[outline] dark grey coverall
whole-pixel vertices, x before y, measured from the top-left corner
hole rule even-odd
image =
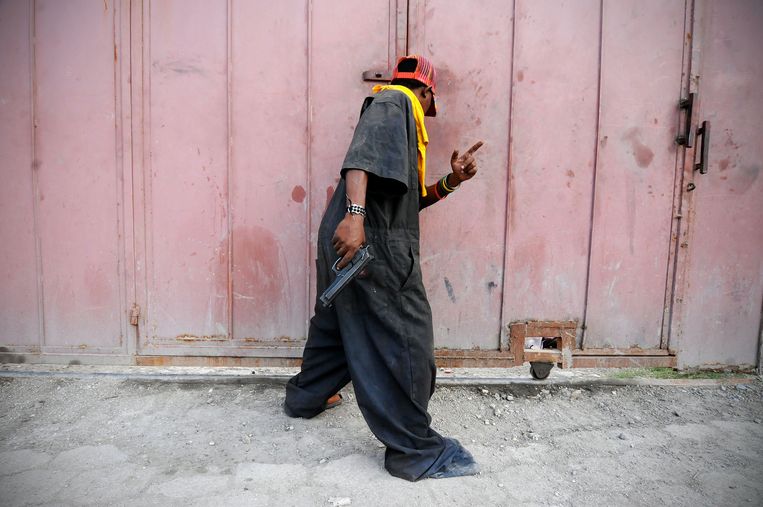
[[[418,181],[416,128],[409,99],[400,91],[388,90],[367,98],[342,168],[342,177],[348,169],[362,169],[368,173],[365,232],[375,258],[369,265],[363,278],[356,278],[336,299],[333,307],[326,308],[317,300],[303,357],[301,372],[290,380],[286,389],[286,410],[289,415],[310,418],[323,411],[327,399],[352,380],[360,410],[373,434],[386,445],[385,467],[391,474],[411,481],[426,477],[451,459],[460,446],[455,440],[443,437],[431,429],[427,406],[435,387],[435,368],[431,311],[422,281],[419,256],[419,185]],[[335,229],[346,213],[346,186],[342,178],[324,215],[319,229],[317,269],[317,294],[321,294],[334,278],[331,268],[337,257],[331,243]]]

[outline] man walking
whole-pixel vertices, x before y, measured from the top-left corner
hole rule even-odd
[[[317,293],[321,294],[331,281],[333,262],[340,256],[339,268],[346,266],[363,244],[370,244],[374,258],[362,274],[339,294],[331,308],[316,302],[300,373],[287,383],[285,409],[288,416],[311,418],[338,402],[335,393],[352,380],[360,410],[374,435],[386,445],[385,468],[393,475],[410,481],[478,474],[479,468],[471,454],[454,439],[443,437],[430,427],[431,418],[426,409],[434,391],[436,374],[431,311],[423,285],[419,257],[419,211],[445,198],[478,171],[473,155],[483,142],[478,142],[461,157],[456,150],[451,158],[451,172],[433,185],[425,186],[427,134],[423,116],[435,116],[435,69],[425,57],[411,54],[398,60],[391,85],[374,87],[374,94],[366,99],[341,171],[341,179],[321,222],[318,238]]]

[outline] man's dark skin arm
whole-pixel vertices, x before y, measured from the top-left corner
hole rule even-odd
[[[332,239],[332,245],[337,253],[342,259],[336,268],[341,269],[347,265],[365,242],[364,216],[347,213],[338,225]],[[345,181],[347,197],[352,203],[365,207],[366,201],[366,192],[368,180],[368,175],[365,171],[358,169],[348,169],[345,173]]]
[[[451,157],[451,166],[452,172],[447,175],[447,183],[449,187],[454,188],[464,182],[474,177],[477,172],[477,165],[473,154],[484,144],[482,140],[472,146],[466,153],[460,156],[458,150],[454,150]],[[419,210],[423,209],[439,201],[438,200],[435,188],[438,184],[437,183],[427,186],[427,196],[419,198]]]
[[[337,227],[332,240],[332,245],[337,253],[342,259],[337,266],[338,270],[344,268],[352,259],[365,242],[364,216],[347,213]],[[458,150],[454,150],[451,159],[452,172],[448,176],[448,186],[454,188],[461,183],[474,177],[477,172],[477,165],[473,155],[484,143],[480,141],[474,144],[464,155],[459,156]],[[345,181],[347,196],[352,203],[365,207],[368,178],[368,174],[360,169],[348,169],[345,173]],[[420,210],[436,202],[435,184],[427,187],[427,197],[420,197]]]

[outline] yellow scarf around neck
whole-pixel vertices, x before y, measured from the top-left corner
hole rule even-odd
[[[403,93],[410,99],[413,111],[413,114],[417,129],[417,139],[418,155],[417,159],[418,165],[418,176],[422,197],[427,195],[425,182],[426,170],[426,151],[429,140],[424,121],[424,112],[421,104],[412,91],[406,87],[398,85],[377,85],[373,87],[373,93],[391,89],[399,91]]]

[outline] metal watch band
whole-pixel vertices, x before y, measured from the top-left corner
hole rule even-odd
[[[366,211],[365,207],[355,204],[350,204],[347,208],[347,212],[351,214],[358,215],[365,217],[366,217]]]

